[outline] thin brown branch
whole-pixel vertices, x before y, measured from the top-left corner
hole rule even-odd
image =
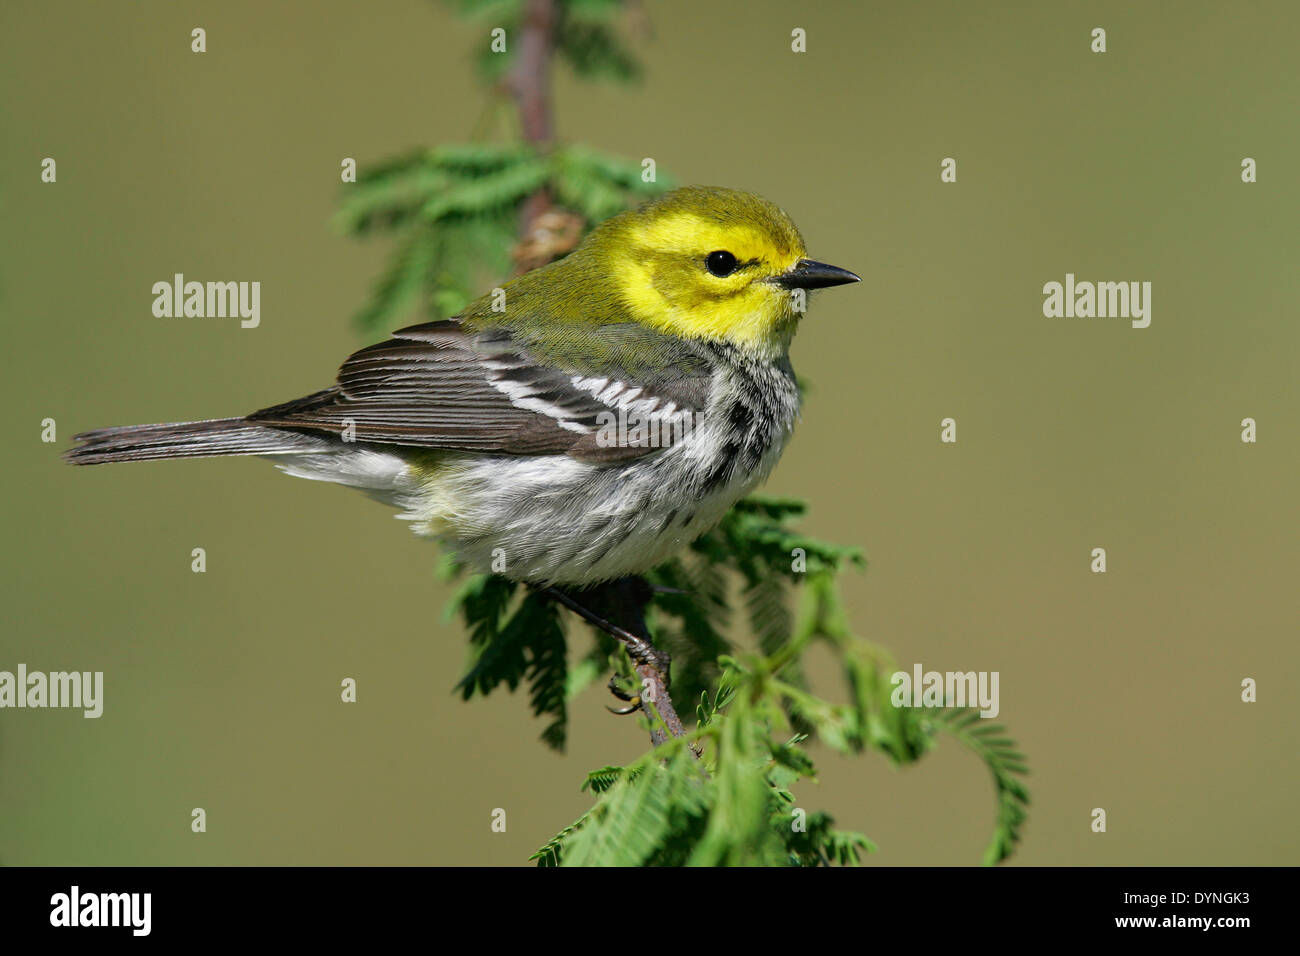
[[[549,143],[553,135],[550,95],[550,66],[553,54],[556,13],[554,0],[528,0],[524,13],[515,62],[507,83],[518,107],[524,139],[531,143]]]
[[[555,0],[527,0],[517,43],[514,65],[507,79],[507,86],[516,104],[524,140],[542,147],[549,145],[553,138],[553,121],[551,101],[550,71],[554,48],[554,35],[557,14]],[[537,240],[533,235],[536,223],[551,207],[550,193],[544,186],[527,198],[521,207],[518,232],[521,243]],[[530,257],[517,257],[516,274],[534,267]]]

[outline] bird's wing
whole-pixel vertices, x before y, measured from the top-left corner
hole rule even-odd
[[[521,455],[565,454],[589,460],[615,461],[647,454],[687,435],[707,403],[711,380],[707,364],[697,358],[682,362],[669,374],[595,374],[593,368],[626,370],[616,359],[627,348],[618,328],[596,327],[566,338],[564,356],[505,328],[470,331],[455,319],[414,326],[395,332],[392,339],[355,352],[341,367],[336,386],[297,400],[255,412],[247,419],[268,426],[340,434],[351,426],[351,438],[357,441],[486,453]],[[621,432],[609,426],[621,420],[628,426]],[[626,335],[635,340],[639,333],[629,328]],[[648,427],[636,429],[638,419]]]

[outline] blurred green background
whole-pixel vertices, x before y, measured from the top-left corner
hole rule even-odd
[[[1276,864],[1297,862],[1296,636],[1298,355],[1296,6],[1291,3],[789,4],[670,2],[647,4],[646,81],[632,88],[557,82],[558,135],[633,159],[649,156],[680,181],[751,188],[787,208],[815,255],[861,273],[864,283],[818,299],[795,344],[794,364],[814,384],[799,432],[766,490],[810,499],[809,533],[865,547],[871,568],[844,583],[853,625],[911,668],[1000,671],[1002,717],[1031,759],[1033,805],[1019,864]],[[323,387],[359,340],[346,319],[363,300],[389,248],[342,239],[329,229],[343,156],[365,164],[414,147],[467,140],[486,103],[469,65],[487,30],[432,2],[6,2],[0,12],[0,305],[4,319],[5,517],[0,668],[104,670],[105,716],[50,710],[0,711],[0,862],[11,864],[516,864],[591,802],[577,790],[586,770],[635,757],[647,743],[631,719],[609,716],[600,686],[577,702],[566,756],[545,750],[522,694],[464,703],[452,691],[467,643],[433,574],[434,549],[355,491],[287,478],[262,461],[241,459],[71,469],[57,458],[73,433],[95,426],[235,415]],[[978,760],[949,744],[903,772],[876,755],[844,760],[821,750],[821,783],[798,796],[879,842],[878,864],[977,863],[993,818],[992,786]],[[262,327],[243,331],[235,320],[153,318],[151,284],[173,276],[262,282]],[[1140,331],[1117,319],[1044,319],[1041,287],[1069,272],[1083,279],[1152,281],[1153,324]],[[939,443],[939,420],[957,418],[959,444]],[[1090,549],[1108,548],[1109,573],[1089,573]],[[359,703],[338,702],[342,677],[358,679]],[[1239,702],[1242,677],[1259,680],[1259,703]],[[1244,416],[1259,421],[1258,445],[1238,440]],[[958,183],[940,184],[939,162],[957,158]],[[1091,808],[1108,810],[1109,833],[1090,832]],[[39,182],[44,156],[57,158],[58,184]],[[1239,181],[1244,156],[1259,161],[1258,184]],[[58,420],[58,445],[38,440],[43,418]],[[208,53],[189,52],[192,27],[207,29]],[[807,29],[808,53],[790,53],[791,28]],[[192,807],[207,809],[208,833],[190,833]],[[1108,30],[1108,53],[1088,51],[1095,26]],[[192,548],[207,549],[207,574],[190,572]],[[492,809],[507,810],[507,832],[491,832]]]

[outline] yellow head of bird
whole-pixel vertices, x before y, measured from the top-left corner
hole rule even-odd
[[[749,192],[717,187],[684,187],[606,222],[589,237],[588,244],[605,263],[624,306],[638,322],[681,336],[725,341],[747,349],[769,352],[786,348],[805,303],[808,290],[860,280],[851,272],[807,259],[803,239],[789,216],[777,206]]]

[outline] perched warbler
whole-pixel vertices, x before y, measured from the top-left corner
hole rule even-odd
[[[605,221],[565,258],[520,276],[470,304],[459,317],[405,328],[347,358],[331,388],[239,418],[107,428],[81,434],[65,458],[75,464],[237,455],[266,456],[291,475],[353,486],[402,509],[417,533],[442,538],[466,566],[537,585],[587,585],[644,572],[714,525],[731,505],[766,477],[782,451],[798,415],[800,398],[787,352],[809,290],[860,280],[849,271],[807,259],[800,232],[781,209],[754,194],[731,189],[688,186]]]

